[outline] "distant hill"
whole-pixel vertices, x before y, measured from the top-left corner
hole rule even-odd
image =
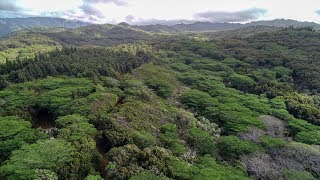
[[[16,31],[4,37],[0,38],[0,63],[5,61],[6,59],[13,60],[17,57],[33,57],[36,52],[45,52],[63,46],[107,46],[144,41],[150,41],[156,39],[162,40],[168,36],[172,41],[172,35],[182,34],[182,36],[201,38],[212,40],[231,38],[243,38],[260,33],[265,32],[275,31],[285,27],[293,26],[294,27],[312,27],[316,29],[320,27],[319,24],[308,22],[302,22],[291,20],[278,19],[271,21],[259,21],[245,24],[231,23],[221,23],[199,22],[191,24],[179,24],[171,26],[163,25],[148,25],[144,26],[130,25],[126,23],[121,23],[117,25],[108,24],[100,25],[89,25],[86,23],[55,18],[17,18],[13,19],[0,19],[0,26],[3,27],[4,20],[10,22],[7,28],[15,27]],[[19,28],[13,24],[20,24]],[[22,24],[28,22],[28,26]],[[1,27],[0,32],[4,32]]]
[[[73,29],[57,28],[30,28],[22,30],[17,31],[7,36],[0,38],[0,63],[5,61],[6,58],[12,60],[18,57],[32,57],[35,52],[40,52],[47,51],[53,49],[57,47],[66,46],[111,46],[121,44],[152,40],[155,37],[152,33],[133,28],[129,26],[123,25],[117,25],[105,24],[103,25],[91,25],[77,28]]]
[[[157,33],[167,33],[188,32],[194,32],[217,31],[221,31],[232,30],[249,27],[262,26],[281,28],[292,26],[297,28],[302,27],[312,27],[316,29],[320,29],[320,25],[316,23],[312,22],[302,22],[294,20],[286,19],[274,19],[276,20],[264,21],[257,21],[245,24],[233,23],[220,23],[202,22],[198,22],[191,24],[178,24],[173,26],[161,25],[157,24],[157,25],[135,26],[131,26],[145,31]]]
[[[252,26],[244,27],[237,29],[221,31],[213,32],[205,32],[197,33],[199,32],[193,33],[196,37],[198,36],[203,37],[210,40],[215,40],[231,38],[245,38],[258,34],[268,32],[273,32],[281,29],[280,27],[276,27],[257,25],[259,26]]]
[[[167,32],[168,33],[187,32],[192,32],[197,31],[195,32],[202,31],[214,31],[229,30],[241,28],[243,26],[242,24],[234,23],[221,23],[201,22],[195,22],[197,23],[189,24],[177,24],[172,26],[162,25],[157,24],[157,25],[136,26],[132,26],[135,28],[150,32],[159,33]]]
[[[276,20],[262,21],[257,21],[245,24],[245,26],[263,26],[280,27],[287,27],[292,26],[296,28],[303,27],[312,27],[316,28],[320,27],[320,24],[319,24],[312,22],[304,22],[288,19],[274,19]]]
[[[47,51],[64,46],[111,46],[121,44],[131,43],[143,41],[148,41],[153,39],[155,35],[151,33],[125,25],[116,25],[106,24],[104,25],[91,25],[73,29],[55,28],[30,28],[11,33],[10,35],[0,38],[0,63],[5,61],[6,59],[13,60],[17,57],[33,57],[35,53]]]
[[[163,25],[159,24],[153,25],[130,25],[126,23],[121,23],[118,25],[129,30],[129,29],[140,30],[153,33],[170,33],[193,32],[220,31],[233,30],[242,28],[247,27],[258,26],[281,27],[281,28],[290,26],[297,27],[312,27],[316,29],[320,29],[320,25],[316,23],[312,22],[302,22],[294,20],[286,19],[274,19],[276,20],[264,21],[257,21],[245,24],[235,23],[221,23],[201,22],[197,22],[190,24],[177,24],[172,26],[168,25]],[[59,31],[66,29],[66,33],[70,33],[69,29],[73,29],[85,26],[92,25],[92,24],[84,22],[64,19],[60,18],[38,17],[30,17],[28,18],[0,18],[0,37],[8,34],[14,32],[23,30],[24,31],[38,31],[40,32],[44,30],[47,31],[52,28]],[[91,32],[93,27],[97,27],[97,29],[101,29],[101,25],[93,25],[88,28]],[[116,28],[112,29],[116,31]],[[136,37],[131,37],[134,39]]]
[[[72,30],[68,30],[60,32],[51,32],[39,33],[46,36],[58,43],[64,45],[82,46],[85,45],[106,46],[115,45],[126,43],[131,43],[139,41],[146,41],[151,39],[153,36],[149,33],[141,30],[126,26],[118,25],[104,24],[106,25],[91,25],[74,29]]]
[[[12,32],[28,28],[37,27],[37,28],[42,27],[54,27],[71,28],[75,28],[84,26],[89,25],[89,23],[78,21],[64,19],[60,18],[40,17],[29,17],[27,18],[0,18],[0,36],[4,36]]]

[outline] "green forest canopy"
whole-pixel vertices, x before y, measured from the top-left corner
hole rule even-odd
[[[295,178],[316,179],[320,178],[320,151],[319,147],[320,143],[319,78],[319,50],[320,34],[307,28],[301,29],[289,28],[238,39],[227,39],[219,41],[205,41],[182,37],[169,39],[158,39],[150,43],[138,43],[121,45],[113,47],[66,47],[38,55],[31,59],[21,59],[0,64],[0,120],[1,158],[0,175],[1,179],[101,179],[100,175],[118,179],[200,179],[290,179]],[[40,111],[51,115],[58,131],[56,137],[51,137],[40,129],[34,127],[35,116],[39,116]],[[106,167],[100,165],[107,160]]]

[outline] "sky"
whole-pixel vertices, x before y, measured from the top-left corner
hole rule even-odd
[[[164,24],[169,25],[179,23],[190,23],[198,21],[221,22],[238,22],[243,23],[260,20],[269,20],[281,18],[315,22],[320,23],[320,0],[0,0],[0,18],[44,16],[47,17],[57,17],[75,20],[79,20],[94,23],[111,23],[116,24],[122,22],[126,22],[130,24],[144,25],[149,24]]]

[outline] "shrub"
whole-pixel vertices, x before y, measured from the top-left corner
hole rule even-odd
[[[245,155],[241,157],[241,161],[244,165],[250,175],[254,176],[255,179],[281,179],[282,174],[281,173],[281,169],[279,165],[276,164],[268,154],[260,153],[259,152],[253,154]]]
[[[286,180],[303,180],[301,179],[306,180],[316,180],[316,178],[309,172],[305,171],[289,170],[283,170],[283,175]]]
[[[283,99],[277,97],[272,99],[271,98],[270,103],[271,107],[275,109],[286,109],[286,105]]]
[[[277,164],[284,168],[291,169],[308,171],[314,173],[318,178],[320,175],[320,166],[319,168],[320,160],[320,148],[317,146],[313,146],[301,143],[293,142],[288,144],[282,148],[276,148],[271,151],[271,155],[275,160]]]
[[[260,142],[260,137],[261,137],[267,133],[261,129],[254,127],[249,127],[247,132],[242,132],[238,134],[241,139],[244,140],[249,140],[253,142],[258,143]]]
[[[213,154],[213,153],[215,150],[215,145],[213,137],[207,132],[201,129],[194,127],[190,129],[189,129],[188,133],[189,131],[188,141],[191,146],[196,149],[198,153],[202,155],[207,154]]]
[[[0,169],[1,174],[0,177],[2,179],[36,179],[40,178],[36,172],[36,170],[49,169],[58,174],[59,178],[63,179],[67,179],[69,178],[64,176],[66,171],[68,175],[72,174],[71,169],[68,168],[68,164],[72,164],[74,160],[71,155],[74,155],[75,151],[74,147],[69,143],[62,140],[46,140],[44,141],[38,141],[34,144],[22,146],[19,150],[14,151],[11,157]]]
[[[278,118],[283,120],[286,121],[291,121],[289,120],[294,119],[294,117],[290,114],[289,113],[287,110],[283,109],[272,109],[271,114],[269,115],[271,115]]]
[[[320,131],[304,131],[297,133],[297,135],[295,136],[295,140],[301,142],[305,143],[310,144],[320,145]]]
[[[154,138],[151,134],[144,131],[134,131],[133,136],[133,140],[134,144],[135,144],[140,148],[145,148],[149,146],[155,145],[156,141],[155,136]]]
[[[260,118],[266,125],[267,134],[270,136],[274,137],[283,138],[285,137],[286,131],[283,121],[282,121],[279,119],[272,116],[266,115],[262,115],[264,116],[260,116]]]
[[[239,90],[244,91],[251,91],[253,88],[255,84],[255,81],[251,78],[247,76],[238,74],[232,74],[227,78],[227,82],[230,82],[232,87],[233,87]]]
[[[155,91],[157,95],[163,98],[167,98],[170,97],[173,92],[174,89],[173,88],[169,83],[169,82],[158,79],[150,79],[146,81],[146,84]]]
[[[161,141],[163,142],[165,147],[171,150],[174,154],[179,155],[183,154],[186,150],[186,149],[181,143],[179,139],[179,137],[177,133],[177,129],[176,125],[169,123],[164,125],[160,128],[161,133],[160,136]]]
[[[295,118],[291,119],[288,123],[288,125],[287,125],[290,132],[290,134],[294,136],[295,135],[299,132],[304,131],[320,131],[320,127],[307,122],[307,121],[300,119],[296,119]]]
[[[0,117],[0,164],[6,160],[11,156],[13,150],[19,149],[22,145],[30,143],[33,143],[40,139],[44,139],[48,137],[46,135],[40,131],[35,129],[32,129],[32,124],[28,121],[24,121],[24,120],[17,117]]]
[[[171,158],[168,162],[169,167],[171,176],[175,179],[191,179],[192,173],[192,165],[175,157],[176,158]]]
[[[216,102],[209,94],[199,90],[190,90],[183,94],[182,94],[180,98],[182,103],[183,103],[190,108],[193,108],[201,112],[202,111],[207,107],[212,106],[213,106],[217,103]]]
[[[86,117],[78,115],[74,114],[76,115],[70,115],[59,117],[55,122],[57,127],[60,128],[68,126],[73,124],[77,124],[81,123],[88,122],[88,119]]]
[[[285,145],[285,141],[281,139],[277,138],[275,138],[268,136],[264,136],[260,138],[261,142],[261,144],[265,147],[269,148],[273,148],[280,147]]]
[[[220,165],[216,162],[214,158],[213,159],[210,155],[206,155],[204,156],[199,158],[195,165],[193,169],[193,173],[194,175],[189,179],[214,179],[235,179],[239,180],[248,179],[248,178],[245,173],[241,170],[233,167]]]
[[[84,179],[87,180],[103,180],[103,177],[102,179],[100,175],[89,175]]]
[[[152,173],[149,171],[146,170],[142,172],[139,175],[133,176],[128,180],[151,180],[149,179],[156,180],[166,180],[170,179],[164,176],[157,176]]]
[[[141,150],[135,145],[130,144],[120,147],[112,148],[107,154],[109,158],[109,160],[111,164],[108,165],[106,171],[107,169],[108,174],[111,178],[115,178],[116,177],[122,179],[127,179],[132,176],[138,174],[143,171],[143,169],[138,163],[138,159],[141,152]]]
[[[262,150],[262,149],[259,145],[249,142],[251,141],[246,141],[242,140],[235,136],[221,136],[218,141],[217,148],[218,146],[219,153],[221,156],[227,160],[231,160],[231,161],[239,158],[241,155],[248,154],[258,151]]]

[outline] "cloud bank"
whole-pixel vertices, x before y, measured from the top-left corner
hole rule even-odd
[[[124,6],[128,4],[127,1],[123,0],[84,0],[85,3],[113,3],[119,6]]]
[[[14,11],[18,11],[20,9],[16,4],[11,1],[4,0],[0,0],[0,11],[12,11],[10,12]]]
[[[245,10],[243,11],[231,12],[215,11],[211,11],[203,12],[195,14],[195,17],[200,20],[205,21],[220,23],[229,22],[246,22],[256,20],[264,15],[267,11],[268,10],[258,8],[254,8],[252,9]]]
[[[216,23],[233,22],[248,22],[256,20],[269,20],[278,18],[293,19],[304,21],[312,21],[320,23],[320,0],[308,0],[308,4],[303,0],[246,0],[201,0],[201,4],[198,0],[104,0],[0,0],[0,18],[9,17],[25,17],[36,16],[57,17],[77,20],[95,23],[115,23],[126,22],[130,24],[144,25],[151,24],[156,24],[171,25],[179,23],[192,23],[198,21],[207,21]]]
[[[174,20],[170,20],[154,19],[155,18],[149,19],[136,18],[132,15],[130,15],[125,18],[125,20],[126,22],[133,25],[153,25],[157,24],[166,25],[170,26],[183,23],[185,24],[189,24],[194,23],[197,21],[195,20],[180,19]]]

